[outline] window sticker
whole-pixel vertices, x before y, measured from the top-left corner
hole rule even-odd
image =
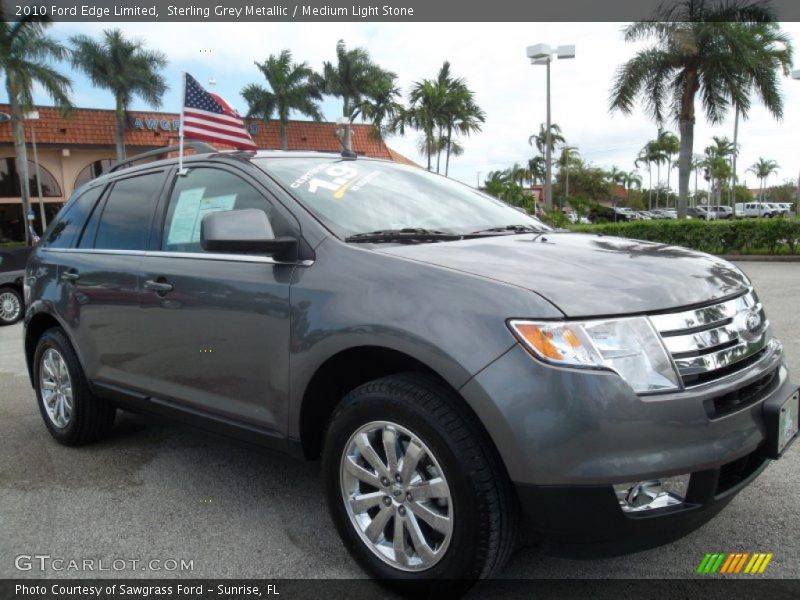
[[[201,200],[205,191],[205,187],[201,187],[182,191],[177,199],[170,226],[167,238],[167,245],[188,244],[192,242],[194,227]]]
[[[167,238],[167,245],[192,244],[199,242],[202,217],[211,212],[224,211],[233,209],[237,198],[236,194],[223,195],[205,198],[203,196],[206,188],[197,188],[182,191],[177,200]]]
[[[321,191],[326,194],[330,194],[336,199],[341,199],[349,189],[355,191],[370,181],[376,176],[376,171],[362,178],[357,163],[343,163],[339,162],[332,164],[324,164],[313,168],[296,179],[289,187],[296,189],[305,187],[308,193],[315,194]]]

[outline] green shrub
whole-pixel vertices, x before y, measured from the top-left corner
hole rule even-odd
[[[589,233],[597,233],[682,246],[713,254],[797,254],[800,237],[800,219],[772,218],[715,221],[691,220],[663,220],[569,226],[570,230]]]

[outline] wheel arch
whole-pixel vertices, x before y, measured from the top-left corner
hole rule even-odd
[[[34,370],[34,357],[39,340],[46,331],[54,327],[58,327],[62,329],[73,347],[76,348],[67,330],[61,322],[53,315],[46,311],[40,311],[30,316],[26,322],[24,340],[24,348],[27,367],[30,380],[33,387],[35,385],[33,376]],[[79,362],[83,363],[77,349],[75,351]]]
[[[326,429],[330,417],[336,407],[347,393],[364,383],[382,377],[408,372],[427,374],[449,389],[456,396],[462,400],[464,408],[477,417],[473,409],[454,386],[444,376],[422,361],[402,351],[384,346],[365,345],[349,347],[331,356],[319,365],[309,380],[302,395],[297,430],[299,434],[302,454],[306,459],[314,459],[320,456]],[[488,440],[493,440],[481,423]]]

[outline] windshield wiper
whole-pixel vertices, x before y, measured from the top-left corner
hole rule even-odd
[[[507,232],[512,233],[546,233],[547,230],[530,225],[516,224],[512,224],[510,225],[500,226],[483,229],[471,232],[465,235],[472,235],[488,233],[503,233]]]
[[[392,242],[403,241],[407,242],[422,241],[453,241],[463,239],[462,235],[437,230],[433,230],[421,228],[404,228],[402,229],[390,229],[354,234],[344,239],[346,242],[359,243],[369,243]]]

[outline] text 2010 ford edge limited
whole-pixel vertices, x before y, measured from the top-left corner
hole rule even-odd
[[[798,396],[757,295],[745,275],[725,260],[675,247],[623,239],[552,231],[540,222],[470,188],[416,168],[366,159],[316,153],[206,153],[187,158],[181,174],[174,158],[116,170],[79,189],[47,231],[26,267],[25,352],[45,425],[64,444],[89,443],[110,431],[116,408],[166,413],[308,458],[322,457],[330,513],[347,547],[373,576],[400,580],[443,578],[471,580],[496,574],[520,538],[628,550],[663,543],[700,526],[721,509],[796,437]]]

